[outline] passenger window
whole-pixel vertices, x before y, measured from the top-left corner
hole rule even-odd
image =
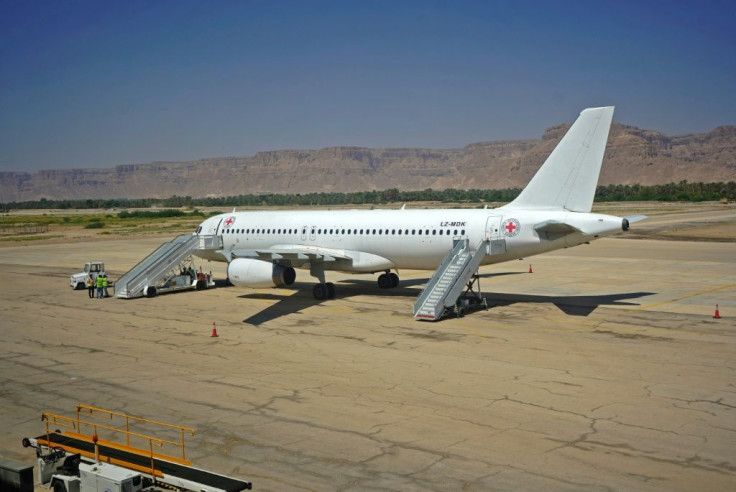
[[[463,235],[465,235],[465,230],[461,230],[461,235],[465,236]]]

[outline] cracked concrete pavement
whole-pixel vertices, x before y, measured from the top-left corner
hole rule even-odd
[[[329,275],[337,285],[337,299],[320,303],[311,298],[310,277],[300,271],[293,289],[223,288],[133,300],[94,300],[68,287],[68,276],[89,259],[104,259],[114,279],[162,242],[162,238],[120,238],[86,244],[1,246],[3,337],[0,355],[0,455],[31,464],[34,453],[21,447],[21,438],[42,434],[41,412],[71,415],[78,402],[196,428],[196,435],[186,441],[194,466],[252,481],[257,490],[728,490],[736,487],[736,244],[611,239],[530,259],[481,269],[482,285],[491,309],[434,324],[412,320],[412,304],[429,272],[401,271],[403,286],[389,292],[375,289],[373,276]],[[204,263],[216,276],[225,274],[222,265]],[[716,302],[724,319],[712,319]],[[215,321],[220,338],[209,337]],[[535,274],[525,273],[531,261]]]

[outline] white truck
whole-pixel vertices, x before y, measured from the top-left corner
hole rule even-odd
[[[86,289],[86,279],[88,275],[92,274],[94,280],[96,280],[97,276],[105,274],[105,266],[103,262],[99,261],[90,261],[85,263],[84,271],[70,276],[70,287],[77,289]]]
[[[51,449],[46,448],[50,453],[42,455],[43,446],[39,445],[35,439],[24,438],[23,447],[33,447],[37,449],[38,474],[38,481],[44,488],[51,489],[55,492],[139,492],[145,489],[158,491],[162,489],[151,487],[152,482],[144,477],[141,473],[129,469],[103,462],[96,462],[83,458],[78,454],[69,454],[60,448]]]

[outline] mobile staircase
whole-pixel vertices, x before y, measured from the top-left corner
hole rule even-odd
[[[121,277],[114,284],[116,297],[129,299],[151,294],[155,295],[155,288],[151,292],[147,292],[148,287],[159,285],[171,272],[179,267],[195,250],[204,249],[218,249],[220,237],[216,236],[210,236],[190,234],[185,234],[163,244]]]
[[[506,251],[505,240],[482,240],[474,249],[470,248],[469,242],[467,238],[455,240],[453,249],[449,252],[414,304],[414,317],[419,320],[436,321],[453,311],[459,318],[463,311],[472,306],[476,307],[481,305],[487,308],[486,302],[480,291],[478,268],[484,256],[488,254],[499,254]],[[478,291],[473,290],[476,283]]]

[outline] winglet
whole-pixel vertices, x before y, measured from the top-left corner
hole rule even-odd
[[[564,210],[590,213],[613,115],[614,107],[601,107],[584,109],[580,115],[526,187],[516,199],[502,208],[517,209]]]

